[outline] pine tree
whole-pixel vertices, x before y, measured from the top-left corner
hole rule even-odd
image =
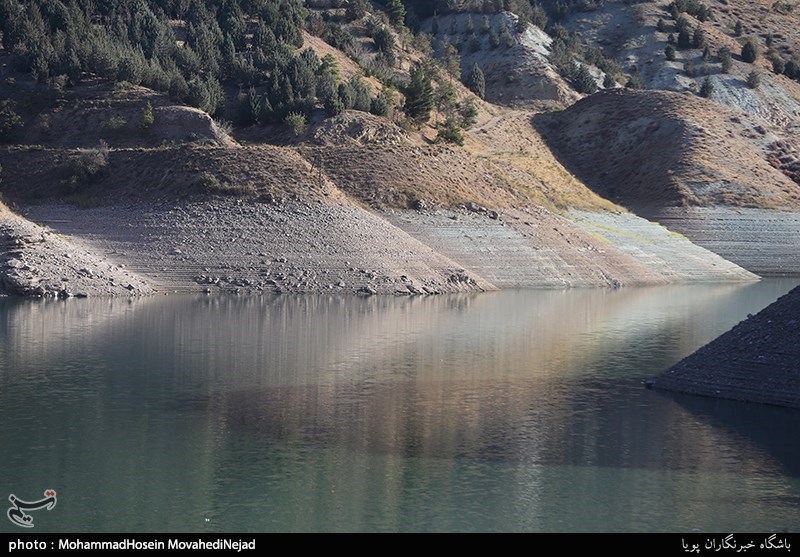
[[[154,123],[154,117],[152,104],[148,101],[145,106],[143,110],[141,124],[141,129],[147,129],[151,127]]]
[[[465,84],[472,92],[482,99],[485,97],[485,77],[483,72],[477,64],[474,64],[467,77]]]
[[[703,82],[700,89],[699,94],[702,97],[706,98],[710,97],[714,89],[713,83],[711,81],[709,77],[706,77]]]
[[[753,39],[748,39],[745,43],[742,48],[741,55],[743,61],[749,63],[753,63],[757,58],[759,54],[757,45]]]
[[[727,74],[730,70],[732,65],[732,55],[730,49],[726,47],[721,47],[718,52],[718,56],[720,60],[722,72]]]
[[[673,61],[675,60],[676,52],[675,48],[670,44],[667,44],[664,51],[665,52],[665,56],[668,61]]]
[[[586,94],[592,94],[597,91],[597,84],[588,69],[585,65],[581,65],[577,71],[574,78],[575,88],[578,92]]]
[[[410,83],[406,90],[405,111],[409,117],[419,120],[427,120],[434,105],[434,93],[430,77],[425,69],[421,66],[417,65],[410,72]]]
[[[391,23],[394,27],[399,28],[403,26],[405,15],[405,8],[400,0],[389,0],[386,6],[386,11]]]

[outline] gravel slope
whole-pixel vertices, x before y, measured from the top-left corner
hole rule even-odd
[[[748,318],[726,333],[664,372],[648,384],[653,388],[713,397],[763,403],[800,408],[800,345],[797,341],[800,336],[800,287],[797,287],[757,314]]]
[[[369,211],[354,205],[307,201],[267,203],[226,199],[188,203],[136,204],[81,209],[74,206],[48,204],[27,207],[25,216],[72,238],[73,249],[58,247],[64,253],[75,255],[88,245],[97,261],[117,261],[116,271],[142,277],[157,291],[217,291],[295,293],[332,292],[347,294],[420,294],[492,290],[497,288],[613,286],[667,283],[692,280],[753,280],[757,277],[682,238],[633,215],[604,213],[575,213],[567,219],[543,209],[493,211],[474,205],[453,211]],[[36,254],[44,270],[48,257],[54,258],[53,268],[41,274],[56,277],[61,273],[52,250]],[[90,282],[80,286],[88,294],[114,294],[105,287],[104,277],[93,290]],[[23,282],[13,292],[36,294]],[[45,230],[29,222],[31,229]]]

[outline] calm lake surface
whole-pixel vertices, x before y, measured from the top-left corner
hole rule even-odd
[[[40,499],[46,487],[58,491],[55,509],[34,511],[35,532],[452,531],[760,531],[796,531],[800,521],[800,411],[666,394],[645,390],[640,384],[786,292],[799,281],[770,279],[757,284],[498,292],[477,295],[421,297],[219,297],[165,296],[134,300],[0,301],[0,498]],[[5,517],[4,506],[0,532],[22,532]]]

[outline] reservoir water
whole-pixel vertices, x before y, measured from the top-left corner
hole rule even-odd
[[[55,301],[0,300],[0,501],[12,494],[32,502],[49,487],[59,494],[55,509],[32,511],[36,532],[499,531],[560,532],[768,532],[795,531],[800,523],[800,411],[646,391],[640,384],[787,292],[798,280],[771,279],[752,284],[696,285],[647,288],[505,291],[475,295],[420,297],[251,297],[161,296],[134,300],[98,299]],[[20,532],[2,513],[0,532]]]

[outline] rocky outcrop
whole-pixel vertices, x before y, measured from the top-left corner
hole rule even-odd
[[[653,388],[712,397],[800,408],[800,294],[799,286],[754,316],[750,316],[731,330],[664,372],[647,384]]]

